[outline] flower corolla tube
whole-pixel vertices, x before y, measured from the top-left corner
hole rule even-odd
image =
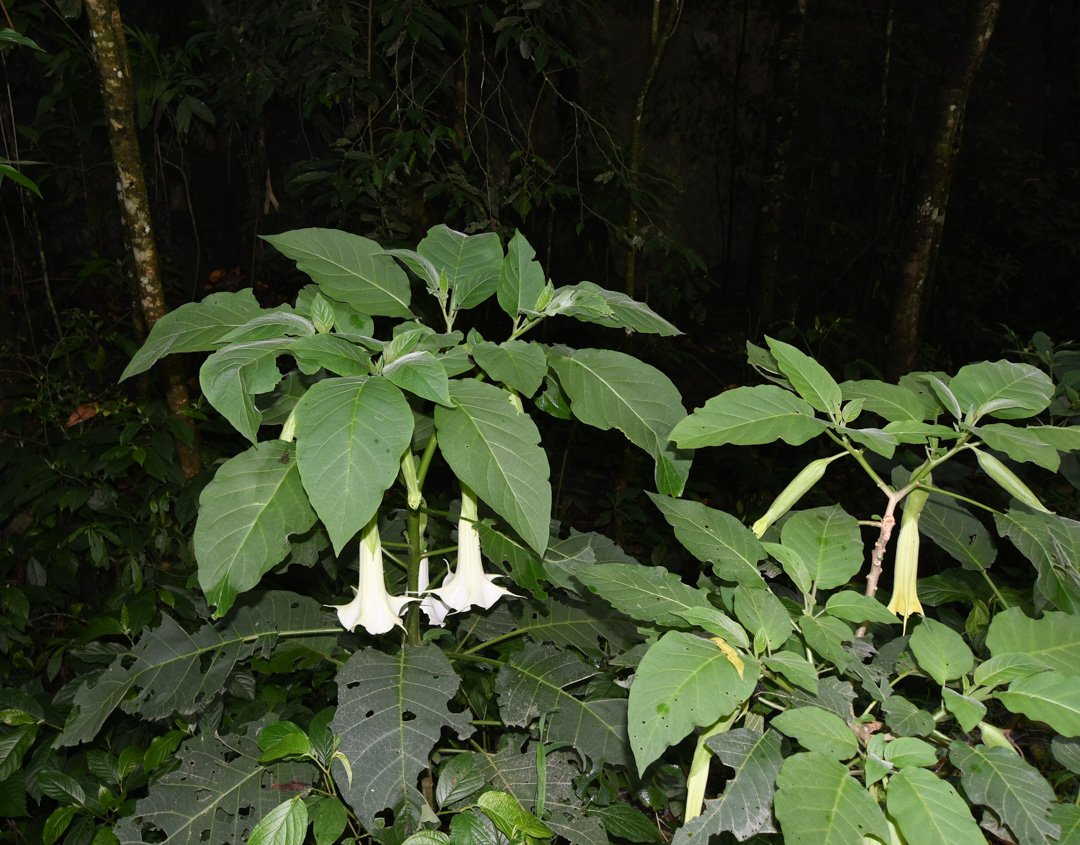
[[[458,527],[458,557],[456,570],[447,577],[443,585],[432,592],[454,611],[464,611],[473,607],[488,609],[501,597],[519,597],[506,589],[493,583],[493,579],[503,577],[486,573],[482,567],[480,540],[475,524],[478,515],[476,494],[463,484],[461,510]]]
[[[395,597],[387,592],[384,579],[381,543],[378,528],[378,516],[376,513],[361,534],[359,564],[359,580],[354,599],[346,605],[331,605],[337,612],[340,623],[347,630],[352,631],[359,627],[374,635],[387,633],[395,626],[404,627],[399,615],[405,604],[419,600],[411,597]]]

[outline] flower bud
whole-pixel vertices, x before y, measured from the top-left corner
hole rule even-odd
[[[1035,510],[1047,513],[1052,513],[1018,477],[999,460],[992,455],[972,447],[980,466],[997,484],[1014,498]]]
[[[765,514],[753,524],[752,529],[757,538],[761,538],[769,527],[789,510],[823,477],[826,467],[833,461],[847,454],[846,450],[831,457],[812,461],[800,472],[775,499]]]
[[[920,542],[918,527],[919,517],[929,496],[929,491],[917,486],[907,496],[896,547],[893,584],[893,593],[887,609],[903,617],[905,634],[907,619],[914,613],[925,615],[917,594],[918,562]]]

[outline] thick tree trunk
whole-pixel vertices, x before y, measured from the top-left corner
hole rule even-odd
[[[909,212],[902,241],[886,368],[886,377],[895,380],[913,369],[918,344],[920,318],[941,240],[955,159],[960,145],[966,107],[973,83],[990,41],[1000,6],[1000,0],[979,0],[960,51],[948,71],[940,94],[935,128],[927,156],[917,179],[912,208]]]
[[[117,185],[126,240],[133,254],[138,303],[146,328],[150,329],[168,311],[165,300],[159,258],[135,124],[132,75],[117,0],[84,0],[96,62],[102,85],[102,94],[112,154],[117,170]],[[167,400],[171,411],[190,425],[191,421],[180,413],[190,405],[182,358],[174,355],[164,359],[163,368],[167,381]],[[201,470],[201,457],[196,443],[194,448],[177,441],[178,458],[185,477],[191,478]]]
[[[781,18],[778,55],[775,73],[775,100],[778,104],[774,121],[770,121],[762,191],[762,209],[757,228],[754,259],[756,266],[757,291],[754,296],[756,323],[759,332],[766,331],[773,320],[778,284],[777,278],[780,246],[782,241],[789,151],[797,112],[796,99],[800,76],[803,36],[805,29],[807,0],[791,0]]]

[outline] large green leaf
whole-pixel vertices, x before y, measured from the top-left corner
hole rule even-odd
[[[785,845],[864,845],[864,836],[873,836],[886,843],[891,841],[885,819],[877,802],[848,772],[847,767],[825,755],[814,752],[796,754],[785,759],[777,777],[778,790],[775,799],[775,813],[783,833]]]
[[[675,496],[680,495],[686,482],[692,457],[675,448],[670,439],[671,430],[685,415],[681,395],[669,378],[655,368],[631,356],[611,350],[584,349],[573,352],[568,356],[552,351],[549,358],[571,403],[574,415],[583,422],[603,430],[615,427],[624,433],[630,441],[650,454],[656,462],[655,482],[660,493]]]
[[[234,329],[262,313],[250,287],[237,292],[224,292],[213,294],[198,303],[187,303],[163,316],[154,326],[145,342],[129,363],[120,377],[121,381],[145,371],[166,354],[199,351],[210,351],[228,344],[223,339]]]
[[[1013,461],[1034,463],[1055,473],[1060,465],[1060,456],[1057,447],[1049,444],[1039,436],[1035,429],[1028,429],[1004,423],[993,423],[970,429],[978,435],[989,448],[1006,453]]]
[[[988,629],[985,644],[994,657],[1015,653],[1034,657],[1043,668],[1063,674],[1080,676],[1080,617],[1060,612],[1045,612],[1040,620],[1030,619],[1020,607],[1012,607],[994,616]]]
[[[256,586],[262,576],[286,557],[291,549],[289,536],[307,531],[314,525],[316,516],[305,494],[296,461],[282,463],[284,451],[290,444],[279,441],[265,441],[232,458],[219,468],[214,478],[201,492],[199,516],[194,531],[193,545],[198,565],[199,583],[219,617],[229,610],[237,595]]]
[[[1080,678],[1075,675],[1061,675],[1056,672],[1044,672],[1013,681],[1008,690],[995,695],[1011,712],[1023,714],[1034,721],[1045,722],[1060,734],[1069,737],[1080,736]]]
[[[519,631],[536,642],[550,642],[560,646],[576,648],[585,654],[594,657],[602,654],[600,643],[604,641],[611,643],[620,652],[642,639],[632,619],[597,602],[587,603],[582,599],[568,597],[558,600],[553,597],[543,603],[515,604],[514,613]]]
[[[591,282],[583,281],[574,286],[576,289],[590,292],[600,297],[610,310],[611,314],[591,316],[580,313],[573,314],[577,319],[614,328],[624,328],[643,333],[654,333],[663,336],[673,336],[683,334],[678,328],[654,312],[648,305],[633,299],[622,293],[605,289]]]
[[[547,455],[539,445],[540,434],[530,417],[518,411],[511,395],[496,386],[473,380],[452,381],[450,393],[456,408],[435,407],[435,419],[440,449],[452,471],[485,502],[511,525],[534,550],[542,555],[548,543],[551,506],[551,493]]]
[[[1008,513],[994,515],[999,534],[1008,537],[1035,566],[1038,572],[1036,589],[1060,610],[1080,615],[1080,522],[1053,514],[1030,511],[1013,507]]]
[[[223,630],[207,624],[191,635],[164,614],[159,626],[144,632],[130,652],[117,657],[103,674],[81,685],[73,697],[76,706],[56,744],[67,746],[92,741],[117,706],[151,720],[159,720],[178,713],[187,716],[204,711],[223,693],[225,684],[237,662],[248,658],[256,648],[270,647],[283,635],[319,627],[323,613],[316,600],[284,592],[271,592],[237,608]],[[329,654],[334,637],[306,638],[305,645],[312,652],[322,650]]]
[[[859,744],[855,734],[846,722],[834,714],[815,706],[803,706],[789,709],[773,718],[770,724],[777,730],[795,739],[807,750],[818,752],[837,760],[847,760],[855,756],[859,750]]]
[[[650,647],[639,664],[630,692],[628,710],[629,736],[639,774],[670,746],[680,741],[697,726],[711,725],[723,716],[730,714],[752,694],[760,671],[758,664],[748,658],[740,659],[740,667],[731,656],[711,641],[679,631],[669,631]]]
[[[298,269],[310,276],[328,297],[348,304],[364,315],[410,318],[410,288],[408,276],[375,242],[357,235],[331,229],[311,228],[262,237],[286,256],[296,261]]]
[[[712,606],[705,591],[684,584],[678,576],[663,567],[632,564],[607,563],[584,566],[575,572],[575,578],[612,604],[615,608],[633,619],[665,626],[688,627],[681,614],[692,609],[712,610]]]
[[[923,845],[984,845],[986,840],[966,803],[950,784],[925,769],[910,767],[890,777],[887,794],[887,807],[908,842]]]
[[[490,232],[468,236],[441,224],[430,229],[417,246],[417,252],[432,263],[436,270],[445,274],[448,287],[455,291],[455,303],[458,308],[468,308],[478,304],[485,298],[476,295],[478,286],[486,288],[488,296],[494,291],[496,279],[503,259],[502,245],[497,234]]]
[[[734,593],[734,612],[739,621],[755,638],[761,638],[770,650],[778,649],[786,642],[791,633],[791,620],[784,606],[772,591],[763,586],[745,585],[736,586]]]
[[[370,521],[382,502],[383,495],[397,477],[401,456],[412,440],[413,415],[399,388],[381,378],[354,377],[326,379],[313,385],[296,407],[297,461],[304,487],[313,507],[329,533],[336,554],[340,554],[345,544]]]
[[[572,695],[571,687],[596,674],[596,669],[574,653],[552,646],[530,644],[524,651],[514,654],[499,671],[496,682],[501,717],[508,726],[525,727],[544,714],[548,714],[548,739],[553,742],[568,742],[597,765],[602,761],[618,765],[631,765],[627,735],[627,703],[625,699],[582,700]]]
[[[738,387],[709,399],[703,407],[696,410],[676,425],[669,435],[680,448],[691,449],[729,444],[740,445],[752,445],[770,443],[780,438],[790,445],[801,445],[824,431],[827,427],[825,422],[816,418],[811,404],[786,390],[769,385],[751,387]]]
[[[340,376],[366,376],[370,370],[370,357],[366,351],[336,334],[317,334],[297,339],[291,344],[288,351],[297,361],[298,366],[307,374],[314,374],[321,368]]]
[[[974,667],[974,656],[962,637],[948,626],[925,616],[910,637],[909,645],[917,660],[920,667],[930,675],[938,684],[943,685],[948,681],[957,679],[972,671]]]
[[[262,415],[254,403],[254,395],[271,392],[283,378],[275,360],[292,344],[292,339],[275,338],[234,344],[212,354],[204,363],[200,371],[200,385],[208,401],[242,434],[253,443],[257,442]]]
[[[383,367],[382,376],[401,389],[445,406],[452,407],[449,392],[449,383],[446,370],[435,356],[429,351],[421,350],[411,352],[395,359]]]
[[[959,403],[963,412],[976,411],[979,416],[988,415],[1003,419],[1020,419],[1034,416],[1047,408],[1054,393],[1054,387],[1050,377],[1034,366],[1001,360],[996,362],[984,361],[962,367],[950,381],[949,387]]]
[[[724,831],[731,831],[739,841],[744,841],[760,831],[771,828],[771,814],[776,778],[782,763],[780,734],[772,730],[760,735],[743,727],[710,737],[705,744],[716,753],[724,764],[735,771],[734,778],[729,778],[722,796],[712,800],[706,800],[702,814],[677,829],[671,845],[689,845],[693,842],[708,840]]]
[[[965,569],[982,570],[990,567],[996,559],[997,550],[992,537],[986,527],[957,500],[937,493],[932,493],[924,505],[918,524],[919,531],[961,564]]]
[[[872,412],[891,422],[920,422],[933,418],[938,406],[937,402],[904,385],[895,385],[876,380],[845,381],[840,385],[844,400],[863,399],[863,410]]]
[[[732,515],[693,501],[676,499],[650,493],[650,498],[673,527],[676,537],[685,548],[702,562],[711,562],[717,575],[721,578],[742,584],[764,585],[756,564],[767,555],[753,532]]]
[[[368,832],[377,831],[375,816],[389,808],[396,814],[395,827],[408,833],[416,832],[416,819],[404,809],[421,807],[424,800],[416,787],[418,777],[429,765],[429,756],[445,727],[451,729],[462,741],[474,732],[467,713],[454,713],[446,706],[458,689],[460,679],[440,649],[434,646],[404,647],[389,655],[372,648],[355,651],[337,673],[338,706],[329,728],[341,739],[340,749],[348,759],[353,773],[352,782],[339,762],[334,771],[336,783]]]
[[[864,551],[858,521],[837,505],[794,512],[784,524],[781,534],[782,544],[796,551],[808,569],[812,579],[819,590],[831,589],[846,584],[862,567]]]
[[[115,832],[121,845],[142,845],[146,842],[197,843],[204,845],[230,845],[248,840],[255,825],[282,803],[284,796],[279,785],[292,782],[313,783],[318,771],[308,763],[284,762],[267,765],[259,763],[260,750],[255,741],[260,724],[250,722],[247,735],[221,735],[205,731],[183,743],[178,752],[179,766],[151,784],[147,796],[138,800],[133,813],[122,819]]]
[[[498,280],[497,299],[501,308],[512,318],[516,319],[521,311],[531,311],[536,309],[540,295],[545,286],[544,272],[539,263],[535,261],[535,251],[519,230],[508,243],[505,259],[500,256],[501,264]]]
[[[838,414],[842,397],[841,389],[824,367],[812,358],[791,345],[772,338],[766,338],[767,343],[776,360],[781,372],[786,376],[794,389],[817,410],[830,416]]]
[[[978,746],[970,747],[962,741],[954,741],[950,746],[950,759],[962,771],[961,784],[967,796],[972,802],[988,806],[1007,824],[1021,845],[1045,845],[1048,839],[1057,839],[1061,827],[1050,822],[1047,816],[1055,797],[1052,789],[1044,777],[1010,748]]]
[[[535,343],[517,340],[496,344],[485,341],[474,342],[470,341],[470,352],[479,367],[495,380],[503,383],[508,387],[528,397],[533,396],[542,384],[548,365],[547,358],[542,348]]]
[[[826,612],[833,616],[850,621],[859,623],[867,621],[889,624],[900,622],[897,616],[884,605],[876,599],[850,590],[845,590],[831,595],[827,601],[825,608]]]

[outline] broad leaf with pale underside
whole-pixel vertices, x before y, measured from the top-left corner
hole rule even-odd
[[[253,443],[257,442],[262,415],[254,403],[254,395],[271,392],[283,378],[275,360],[293,343],[292,339],[273,338],[265,340],[250,341],[229,346],[214,353],[205,361],[200,371],[200,384],[207,399],[237,430]]]
[[[453,410],[438,405],[435,410],[435,422],[439,439],[439,448],[453,472],[476,493],[478,497],[509,523],[533,549],[542,554],[548,542],[551,507],[551,493],[547,455],[539,445],[539,432],[529,416],[519,412],[510,394],[496,386],[473,380],[450,382],[450,393],[455,406]]]
[[[411,293],[408,276],[375,242],[357,235],[331,229],[311,228],[262,237],[286,256],[296,261],[298,269],[310,276],[330,298],[346,303],[363,314],[407,318],[411,316],[409,306]]]
[[[656,462],[655,480],[659,493],[676,496],[680,495],[687,479],[692,458],[690,454],[675,448],[670,439],[672,428],[685,416],[680,393],[668,377],[655,368],[631,356],[611,350],[584,349],[565,354],[555,351],[549,352],[549,359],[559,378],[562,388],[570,399],[573,413],[579,420],[602,430],[617,428],[632,442],[650,454]]]
[[[200,585],[219,617],[230,608],[237,595],[255,587],[263,575],[283,560],[290,550],[289,536],[305,532],[314,525],[316,516],[303,489],[296,462],[281,463],[284,451],[290,444],[279,441],[265,441],[226,461],[200,496],[200,510],[194,533],[194,545]]]
[[[381,504],[384,492],[392,485],[398,474],[401,456],[410,443],[413,425],[413,415],[401,391],[385,379],[355,377],[327,379],[314,384],[296,406],[297,461],[304,487],[313,507],[326,527],[337,555],[352,537],[364,527]]]
[[[801,445],[826,430],[828,424],[814,416],[814,409],[809,403],[787,390],[769,385],[751,387],[738,387],[713,397],[674,427],[669,436],[680,448],[691,449],[729,444],[740,445],[753,445],[771,443],[779,438],[790,445]]]
[[[831,589],[843,585],[859,572],[863,564],[863,547],[858,521],[837,505],[794,512],[784,525],[781,534],[783,545],[796,551],[806,566],[817,589]]]

